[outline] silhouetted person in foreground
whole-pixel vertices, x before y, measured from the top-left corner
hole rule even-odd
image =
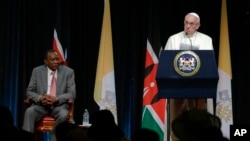
[[[66,134],[71,130],[75,128],[76,125],[69,122],[65,122],[67,121],[60,123],[55,127],[55,135],[57,139],[57,141],[65,141]]]
[[[221,120],[216,116],[211,114],[205,110],[201,109],[193,109],[185,111],[184,111],[177,116],[172,122],[172,130],[175,136],[181,141],[230,141],[224,137],[221,131]]]
[[[86,130],[81,129],[80,127],[77,127],[69,131],[66,135],[66,141],[88,141],[88,138]]]
[[[13,126],[14,124],[14,120],[11,112],[6,106],[2,105],[0,105],[0,114],[1,112],[0,120],[0,124],[1,128],[3,126]]]
[[[4,137],[12,139],[18,135],[18,131],[16,127],[15,128],[14,123],[11,111],[6,107],[2,105],[0,107],[0,114],[1,112],[0,120],[0,124],[1,130],[0,135],[3,139]]]
[[[86,130],[84,130],[80,127],[76,125],[65,121],[66,122],[63,122],[59,124],[55,127],[55,133],[57,140],[58,141],[86,141],[88,140],[87,135],[87,134]]]
[[[136,131],[135,132],[131,138],[131,141],[159,141],[160,138],[159,137],[158,133],[152,130],[144,128],[141,128]]]
[[[92,141],[126,141],[128,140],[125,136],[122,130],[116,125],[113,114],[108,110],[101,110],[96,112],[91,115],[90,116],[91,125],[88,130],[88,134],[87,132],[88,138]]]
[[[28,141],[35,141],[35,139],[34,134],[27,132],[21,129],[18,129],[14,124],[14,120],[13,116],[11,112],[6,106],[2,105],[0,105],[0,114],[1,112],[0,121],[0,125],[1,129],[0,134],[1,138],[6,139],[11,141],[16,139]]]

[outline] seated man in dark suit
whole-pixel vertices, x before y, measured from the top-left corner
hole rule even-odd
[[[32,100],[33,104],[26,109],[24,117],[23,128],[26,131],[34,133],[35,122],[42,117],[46,115],[52,115],[56,119],[55,126],[62,122],[66,121],[68,118],[68,105],[67,103],[69,99],[75,99],[76,94],[75,85],[75,79],[74,70],[66,66],[60,65],[59,58],[55,50],[50,49],[46,53],[44,60],[45,65],[41,65],[33,69],[29,84],[27,90],[26,96]],[[54,134],[54,129],[52,132],[52,141],[56,141],[56,138]],[[54,77],[55,79],[56,83],[51,83]],[[55,87],[52,86],[55,84]]]

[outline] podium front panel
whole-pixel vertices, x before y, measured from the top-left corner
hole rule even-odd
[[[215,60],[214,51],[210,50],[192,50],[196,54],[198,55],[200,63],[200,65],[199,69],[196,74],[195,74],[191,76],[183,76],[177,73],[177,72],[174,65],[175,58],[177,54],[181,52],[181,50],[163,50],[161,53],[156,79],[159,90],[159,97],[164,98],[215,98],[216,96],[216,92],[218,80],[218,68]]]

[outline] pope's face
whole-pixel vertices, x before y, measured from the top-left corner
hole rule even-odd
[[[197,17],[196,17],[192,15],[188,15],[185,17],[184,24],[184,31],[187,35],[191,35],[195,32],[197,31],[200,26],[200,23],[196,20],[198,20]]]

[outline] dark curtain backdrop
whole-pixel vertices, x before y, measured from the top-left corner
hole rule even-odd
[[[43,63],[43,57],[45,50],[52,47],[53,28],[55,20],[56,6],[60,5],[61,19],[62,26],[65,30],[63,38],[69,44],[68,53],[69,51],[68,60],[69,66],[75,69],[77,97],[75,102],[74,117],[76,123],[81,124],[83,109],[88,108],[91,113],[99,109],[93,98],[94,84],[99,47],[104,1],[98,0],[1,0],[0,5],[0,104],[4,105],[10,108],[14,117],[16,126],[21,127],[25,108],[23,102],[25,95],[25,90],[28,84],[32,68]],[[148,0],[110,0],[114,54],[115,73],[118,111],[118,123],[128,137],[135,129],[140,127],[142,103],[144,69],[147,29],[147,16]],[[234,123],[250,123],[250,117],[247,112],[250,107],[249,85],[249,63],[247,57],[247,49],[249,45],[249,39],[250,21],[250,0],[234,1],[228,0],[228,11],[230,42],[233,75],[232,86]],[[200,31],[210,35],[213,39],[214,48],[217,60],[218,56],[220,21],[220,16],[221,0],[158,0],[159,4],[157,9],[159,10],[161,19],[160,24],[162,40],[162,46],[164,47],[168,37],[172,34],[183,30],[183,18],[187,12],[194,11],[200,15],[201,19],[201,24]]]

